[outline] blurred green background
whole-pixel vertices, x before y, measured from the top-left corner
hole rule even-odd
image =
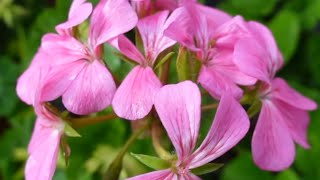
[[[0,179],[10,180],[23,179],[23,173],[24,163],[27,157],[26,149],[32,130],[35,117],[32,109],[23,103],[16,97],[15,88],[17,77],[27,68],[40,43],[41,37],[45,32],[54,32],[54,26],[66,19],[71,0],[0,0],[0,118]],[[212,1],[206,0],[206,4],[218,7],[234,15],[239,14],[243,16],[248,20],[256,20],[262,22],[271,28],[287,63],[278,75],[283,77],[293,86],[305,95],[314,99],[320,104],[320,0],[228,0]],[[54,179],[58,180],[77,179],[81,180],[100,179],[118,150],[130,134],[131,128],[128,122],[117,120],[112,121],[80,129],[81,138],[74,138],[68,140],[72,149],[72,154],[68,169],[60,159]],[[312,149],[307,150],[297,147],[297,154],[295,162],[291,168],[281,173],[270,173],[259,170],[252,162],[250,151],[250,137],[245,138],[238,147],[234,149],[218,160],[227,163],[224,167],[214,173],[204,176],[203,179],[242,180],[267,180],[271,179],[282,180],[320,180],[320,110],[311,113],[311,124],[309,130],[309,138]],[[136,161],[129,155],[125,158],[123,177],[129,176],[151,170]],[[113,72],[121,71],[122,78],[131,67],[126,65],[115,56],[109,53],[105,58]],[[138,141],[129,151],[139,153],[154,154],[149,138],[145,138]],[[203,115],[204,123],[210,123],[213,115],[213,111]],[[203,128],[200,137],[204,137],[207,128]],[[106,51],[110,53],[110,49],[106,47]],[[126,66],[124,71],[122,66]]]

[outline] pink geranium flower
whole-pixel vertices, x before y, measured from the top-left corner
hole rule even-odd
[[[63,103],[68,110],[74,113],[81,115],[99,111],[110,105],[116,88],[112,75],[106,67],[102,59],[102,53],[103,43],[110,41],[117,36],[130,30],[136,25],[137,17],[130,5],[126,0],[101,0],[93,12],[91,18],[88,41],[87,43],[83,43],[74,37],[71,28],[79,23],[88,15],[91,10],[89,5],[83,1],[75,1],[71,8],[68,21],[55,27],[60,34],[48,34],[43,37],[41,46],[41,50],[50,57],[50,71],[44,83],[41,99],[43,101],[51,101],[56,99],[61,96]]]
[[[169,12],[167,11],[163,11],[139,20],[137,26],[143,42],[144,50],[145,54],[143,56],[136,47],[123,35],[118,37],[117,46],[121,53],[122,53],[130,59],[139,64],[134,67],[121,84],[116,92],[112,103],[115,113],[120,117],[130,120],[135,120],[143,118],[151,111],[154,101],[155,96],[162,85],[152,68],[159,54],[166,49],[175,44],[175,41],[168,38],[163,35],[163,32],[168,25],[174,19],[174,15],[168,18]]]
[[[44,83],[43,77],[49,72],[51,64],[56,63],[54,59],[40,48],[34,57],[31,64],[26,71],[22,74],[18,80],[16,89],[17,93],[21,100],[30,105],[34,104],[36,88],[40,86],[39,85]],[[61,35],[67,35],[72,36],[74,32],[72,31],[73,27],[78,25],[87,19],[91,13],[92,9],[92,5],[84,0],[74,0],[71,6],[69,13],[68,20],[61,24],[56,27],[57,32]]]
[[[165,34],[183,45],[196,54],[197,58],[203,63],[199,74],[198,81],[213,97],[219,99],[221,95],[228,91],[231,92],[234,97],[239,98],[242,96],[242,89],[236,85],[253,85],[256,81],[256,79],[248,76],[241,72],[233,62],[233,57],[234,47],[240,37],[246,36],[247,30],[243,24],[246,22],[239,16],[232,18],[227,14],[221,11],[198,4],[189,4],[177,9],[173,13],[179,12],[179,15],[175,22],[166,30]]]
[[[34,102],[34,107],[37,117],[35,125],[31,139],[28,146],[28,157],[25,168],[25,180],[51,180],[53,176],[55,171],[59,153],[60,141],[61,138],[64,133],[65,124],[58,116],[47,110],[43,102],[40,101],[41,91],[41,83],[36,88],[36,94]],[[47,74],[43,74],[44,77]]]
[[[199,167],[221,156],[239,142],[245,135],[249,128],[249,120],[247,114],[238,102],[230,95],[223,95],[221,99],[220,104],[217,110],[216,116],[206,138],[198,148],[194,151],[196,145],[199,132],[201,109],[201,96],[198,87],[193,83],[189,81],[185,81],[176,85],[165,85],[160,91],[155,102],[155,106],[161,121],[168,134],[168,135],[174,146],[178,159],[172,163],[172,168],[153,172],[137,176],[129,179],[130,180],[137,180],[150,179],[154,180],[173,179],[185,179],[198,180],[200,178],[190,172],[191,169]]]
[[[41,113],[37,113],[37,118],[31,139],[29,144],[28,151],[29,156],[26,163],[25,172],[25,176],[26,180],[51,180],[53,176],[55,171],[58,158],[60,143],[61,136],[63,135],[64,129],[64,123],[57,117],[51,113],[47,111],[42,104],[43,111]]]
[[[306,148],[310,147],[307,141],[307,130],[309,122],[308,110],[315,110],[317,107],[316,103],[298,93],[292,88],[281,78],[275,78],[276,72],[280,69],[283,64],[283,58],[270,31],[264,26],[256,22],[249,22],[248,26],[252,35],[252,38],[244,38],[236,45],[235,49],[234,58],[235,62],[241,71],[262,81],[259,91],[259,97],[262,102],[262,107],[252,140],[252,148],[253,158],[256,164],[261,168],[265,170],[276,171],[280,171],[286,169],[293,163],[295,155],[295,142]]]

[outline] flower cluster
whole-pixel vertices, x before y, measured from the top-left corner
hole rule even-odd
[[[294,162],[296,143],[308,149],[307,132],[309,121],[308,111],[317,109],[316,103],[295,91],[282,79],[275,76],[283,64],[283,58],[269,29],[258,22],[245,20],[240,16],[232,16],[217,9],[205,6],[193,0],[121,0],[101,0],[94,9],[91,3],[81,0],[74,0],[69,11],[68,20],[56,26],[56,33],[49,33],[44,35],[40,46],[29,67],[18,80],[17,92],[22,101],[34,107],[37,118],[33,134],[28,149],[29,157],[26,164],[25,173],[26,179],[52,179],[57,161],[61,139],[66,135],[65,130],[69,125],[64,117],[48,108],[50,102],[61,98],[65,108],[73,114],[82,115],[98,112],[110,106],[118,117],[133,121],[156,115],[155,121],[160,120],[175,149],[176,157],[167,159],[171,167],[134,177],[129,179],[200,179],[190,171],[212,161],[234,147],[247,133],[250,123],[248,115],[252,116],[260,112],[252,138],[252,153],[254,161],[262,170],[279,171],[286,169]],[[195,150],[199,132],[201,111],[201,94],[197,85],[201,85],[208,94],[219,103],[211,128],[202,144]],[[134,64],[133,68],[117,88],[112,71],[102,58],[109,55],[104,53],[103,48],[106,43],[118,50],[122,58]],[[177,84],[168,84],[167,78],[170,74],[170,61],[177,61],[176,71],[179,77]],[[79,31],[79,26],[88,22],[90,23],[87,36]],[[134,44],[126,33],[132,30],[136,33]],[[171,54],[179,48],[176,58]],[[246,113],[242,105],[250,107]]]

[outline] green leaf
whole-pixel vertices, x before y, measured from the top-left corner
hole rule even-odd
[[[169,53],[159,61],[156,65],[154,69],[156,69],[160,67],[175,54],[175,52],[171,52]]]
[[[0,116],[9,116],[15,109],[18,102],[18,99],[16,95],[16,89],[15,91],[16,84],[16,80],[18,76],[19,68],[19,66],[13,62],[13,60],[7,57],[0,57]]]
[[[299,177],[293,170],[289,169],[287,170],[282,172],[277,175],[275,179],[278,180],[297,180],[301,179]]]
[[[197,168],[191,170],[192,173],[197,175],[201,175],[209,173],[217,170],[221,168],[224,164],[218,163],[210,163],[206,164]]]
[[[320,0],[314,0],[310,3],[308,3],[308,5],[305,9],[302,15],[303,21],[302,20],[303,26],[301,26],[305,29],[309,29],[307,30],[314,28],[316,26],[320,19]]]
[[[65,126],[64,131],[67,136],[72,137],[80,137],[82,136],[67,123],[65,123]]]
[[[236,14],[241,14],[248,18],[249,17],[250,19],[268,15],[269,14],[273,11],[277,2],[277,0],[271,0],[267,1],[261,0],[227,0],[229,1],[225,1],[219,6],[221,6],[229,12]]]
[[[287,10],[283,10],[270,22],[269,26],[271,29],[279,47],[281,51],[282,52],[286,63],[290,60],[296,49],[298,44],[300,33],[301,28],[299,22],[299,18],[296,14],[295,12]]]
[[[253,162],[250,152],[241,152],[236,158],[224,166],[222,174],[222,180],[258,180],[269,180],[273,179],[272,175],[268,172],[260,170]]]
[[[170,168],[170,164],[169,162],[164,160],[157,157],[146,155],[141,154],[137,154],[131,153],[132,157],[133,156],[142,163],[151,168],[157,170],[165,169]]]

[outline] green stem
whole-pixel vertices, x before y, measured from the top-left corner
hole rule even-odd
[[[160,142],[160,133],[159,128],[155,123],[152,128],[152,140],[153,146],[156,152],[161,159],[168,160],[172,159],[172,157],[170,153],[163,148]]]
[[[73,128],[79,128],[95,124],[118,118],[118,117],[115,113],[111,113],[106,115],[94,117],[76,118],[71,118],[67,120],[71,123],[71,124]]]
[[[216,103],[213,104],[205,105],[201,107],[201,108],[202,111],[206,111],[210,110],[215,109],[218,107],[218,104]]]
[[[113,161],[110,165],[108,169],[105,174],[104,180],[118,180],[122,167],[122,162],[125,155],[129,148],[142,133],[148,128],[149,124],[148,122],[146,125],[141,128],[133,134],[131,136],[126,143],[122,148],[115,159]]]

